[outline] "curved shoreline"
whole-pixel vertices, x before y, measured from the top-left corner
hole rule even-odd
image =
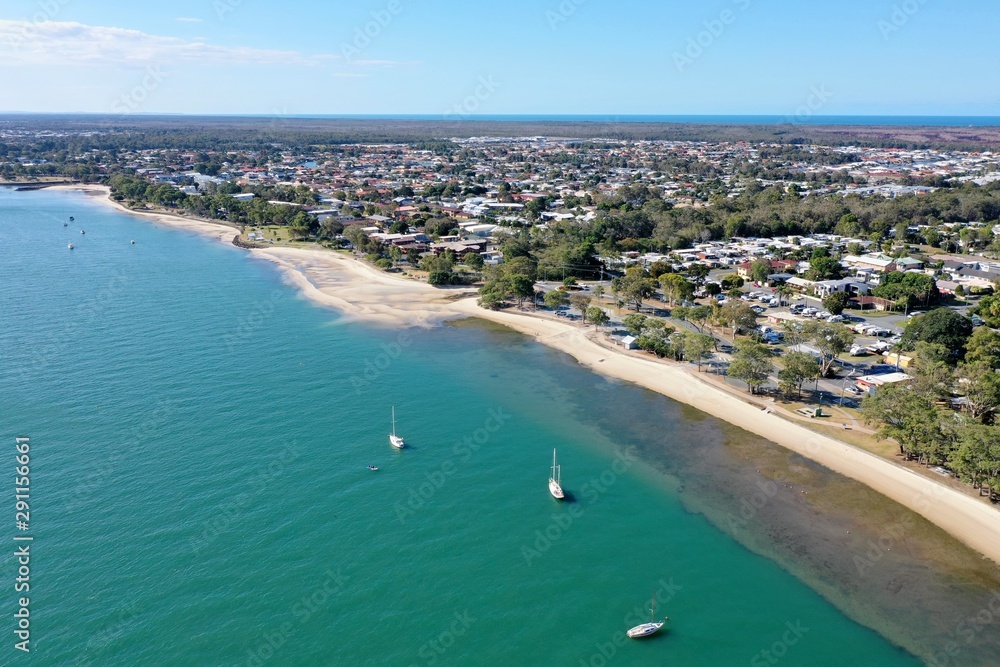
[[[389,326],[429,326],[451,319],[477,317],[502,324],[572,356],[583,365],[600,374],[633,383],[690,406],[764,438],[869,487],[922,516],[978,552],[1000,565],[1000,513],[988,504],[882,458],[763,410],[706,382],[696,372],[601,346],[578,327],[556,320],[513,311],[491,311],[480,308],[470,290],[443,290],[379,271],[340,253],[317,249],[276,247],[250,250],[253,256],[276,263],[291,284],[312,301],[336,309],[351,319]],[[132,211],[106,197],[96,198],[120,211],[152,219],[170,226],[200,233],[231,245],[233,227],[161,213]],[[108,193],[104,186],[58,186],[53,189]]]

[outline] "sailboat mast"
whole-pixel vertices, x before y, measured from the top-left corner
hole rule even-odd
[[[392,431],[394,437],[396,435],[395,426],[394,405],[392,408]]]

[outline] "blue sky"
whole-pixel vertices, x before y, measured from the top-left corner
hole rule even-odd
[[[142,2],[115,0],[6,0],[0,10],[0,110],[41,112],[315,114],[550,114],[1000,115],[1000,51],[995,48],[998,11],[993,0],[844,0],[822,3],[782,0],[730,0],[642,2],[631,0],[506,0],[502,2],[459,2],[440,0],[355,0],[351,1],[183,0]]]

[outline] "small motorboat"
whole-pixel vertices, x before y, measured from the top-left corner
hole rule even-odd
[[[85,234],[86,233],[85,230],[81,230],[80,232],[81,234]]]
[[[369,471],[378,471],[378,467],[374,465],[368,465],[367,467]]]
[[[135,240],[132,240],[131,239],[130,244],[134,245],[136,243]]]
[[[75,247],[74,244],[70,243],[69,242],[67,246],[71,251]]]

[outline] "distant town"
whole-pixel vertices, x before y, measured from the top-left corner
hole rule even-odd
[[[112,199],[134,210],[168,213],[232,225],[235,244],[250,248],[320,246],[353,254],[379,269],[436,286],[475,286],[483,309],[531,308],[533,313],[603,330],[602,344],[698,366],[728,389],[780,401],[790,415],[856,433],[859,445],[889,457],[880,441],[895,439],[902,458],[972,485],[991,498],[1000,490],[1000,458],[994,414],[1000,407],[1000,332],[1000,189],[1000,156],[990,150],[762,142],[488,136],[338,143],[317,133],[186,130],[36,129],[0,125],[0,177],[28,190],[59,181],[108,184]]]

